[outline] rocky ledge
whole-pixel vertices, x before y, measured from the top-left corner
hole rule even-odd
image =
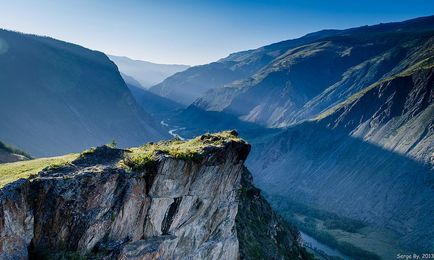
[[[298,232],[283,221],[275,214],[256,188],[252,186],[251,176],[243,164],[250,150],[250,145],[237,137],[237,133],[233,131],[205,135],[186,142],[176,140],[146,145],[142,147],[125,150],[105,146],[85,151],[72,163],[47,167],[35,176],[6,185],[0,192],[0,259],[76,259],[281,259],[305,259],[310,257],[300,245]]]

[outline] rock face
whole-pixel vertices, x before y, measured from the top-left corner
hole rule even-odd
[[[309,257],[298,243],[298,233],[283,222],[272,211],[270,207],[251,184],[250,175],[243,165],[251,147],[240,139],[228,140],[218,136],[209,135],[195,140],[201,144],[206,143],[195,160],[179,159],[165,152],[155,151],[150,164],[134,172],[123,164],[130,151],[102,147],[83,154],[71,164],[47,168],[29,180],[22,179],[3,188],[0,195],[0,259],[24,259],[29,256],[42,257],[72,254],[104,259],[233,259],[266,256],[270,259],[300,259]],[[267,250],[259,251],[247,246],[251,237],[259,235]],[[262,221],[253,223],[248,218]],[[259,228],[262,233],[254,233]]]
[[[286,223],[277,215],[273,211],[270,206],[261,195],[259,190],[252,185],[252,177],[246,168],[242,175],[241,184],[240,202],[236,219],[236,225],[239,242],[240,254],[240,259],[290,259],[309,258],[311,257],[302,249],[297,245],[300,238],[299,232],[295,228],[290,226]]]

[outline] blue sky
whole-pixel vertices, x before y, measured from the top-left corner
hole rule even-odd
[[[307,33],[323,29],[335,28],[340,29],[383,22],[397,21],[434,14],[434,0],[356,0],[252,0],[248,1],[224,0],[215,1],[211,0],[72,0],[57,1],[53,0],[11,0],[0,2],[0,27],[8,29],[48,36],[79,44],[89,48],[103,51],[112,54],[161,63],[200,64],[211,62],[226,56],[230,53],[258,47],[275,42],[301,36]]]

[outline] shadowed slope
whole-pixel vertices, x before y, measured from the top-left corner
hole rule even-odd
[[[433,249],[434,223],[430,212],[434,211],[434,177],[432,168],[433,132],[434,119],[433,106],[434,84],[433,68],[426,68],[396,77],[374,85],[353,96],[346,101],[322,115],[315,121],[311,121],[291,127],[281,133],[259,142],[254,142],[254,148],[248,164],[254,174],[257,184],[272,196],[281,196],[276,201],[282,202],[282,195],[288,202],[293,201],[318,209],[361,221],[378,230],[390,230],[397,235],[391,240],[396,242],[395,248],[374,248],[368,245],[365,249],[385,257],[403,250],[424,252]],[[381,237],[370,237],[372,245]],[[337,240],[346,238],[336,236]]]
[[[42,156],[62,154],[69,152],[82,150],[86,147],[107,143],[115,138],[120,146],[132,146],[151,140],[158,140],[166,136],[158,124],[137,104],[121,77],[115,65],[102,53],[89,50],[79,46],[45,37],[35,36],[0,30],[0,42],[3,47],[0,56],[0,102],[2,106],[0,113],[0,136],[6,142],[15,144],[35,156]]]

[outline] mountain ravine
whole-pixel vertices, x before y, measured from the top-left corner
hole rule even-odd
[[[47,167],[38,174],[27,179],[20,179],[5,186],[0,192],[0,259],[10,259],[80,257],[95,259],[299,259],[312,258],[299,244],[299,233],[284,222],[271,209],[258,190],[252,186],[251,176],[243,164],[250,150],[250,145],[238,138],[236,132],[223,132],[219,134],[207,134],[185,142],[175,140],[124,150],[103,146],[85,151],[70,163]]]

